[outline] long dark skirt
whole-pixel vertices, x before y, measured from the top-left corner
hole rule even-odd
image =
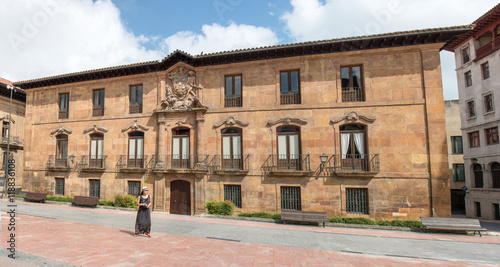
[[[150,209],[146,208],[145,208],[141,206],[138,211],[136,220],[135,229],[135,233],[136,235],[141,234],[148,234],[150,233],[151,223]]]

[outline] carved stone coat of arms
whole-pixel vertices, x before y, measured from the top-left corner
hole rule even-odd
[[[172,71],[167,74],[166,95],[166,99],[161,101],[161,109],[170,110],[190,110],[194,108],[205,108],[199,99],[197,94],[199,89],[203,89],[199,86],[195,85],[196,74],[195,72],[184,67],[180,67]]]

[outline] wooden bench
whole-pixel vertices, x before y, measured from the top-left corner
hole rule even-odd
[[[481,237],[481,231],[487,231],[487,229],[481,227],[480,223],[478,219],[454,218],[443,218],[425,217],[421,217],[422,223],[427,229],[436,230],[460,231],[473,231],[475,236],[477,231]]]
[[[73,205],[85,206],[90,207],[96,207],[99,201],[99,198],[95,197],[77,196],[75,196],[72,202]]]
[[[317,222],[318,224],[323,223],[323,227],[325,227],[325,223],[328,222],[327,216],[327,212],[316,212],[306,211],[286,210],[282,210],[281,213],[281,219],[285,224],[285,221],[306,222]]]
[[[46,199],[47,195],[48,194],[42,193],[26,192],[26,196],[24,196],[24,200],[27,201],[39,202],[44,203]]]

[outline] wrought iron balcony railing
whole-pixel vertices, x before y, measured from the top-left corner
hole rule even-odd
[[[294,104],[301,104],[300,93],[288,93],[286,94],[282,94],[280,95],[280,99],[281,105]]]
[[[354,155],[333,155],[328,161],[325,165],[326,170],[333,173],[338,174],[365,174],[369,173],[371,174],[380,172],[379,154],[358,154]]]
[[[276,172],[311,172],[310,165],[310,158],[309,154],[292,154],[288,155],[284,154],[271,154],[263,164],[263,168],[265,171]]]
[[[231,97],[226,97],[225,100],[225,107],[241,107],[242,105],[242,97],[238,96],[235,96]]]
[[[158,155],[155,159],[154,163],[152,167],[155,170],[208,170],[208,161],[209,155],[203,154],[176,154],[172,155]]]
[[[233,155],[214,155],[214,156],[210,164],[210,168],[216,171],[249,171],[249,154],[245,155],[241,155],[237,156]]]
[[[363,88],[359,87],[346,87],[342,88],[342,102],[361,102],[365,101],[365,96]]]
[[[68,111],[59,111],[59,119],[68,119]]]
[[[80,163],[82,170],[97,169],[105,169],[106,167],[106,161],[107,155],[98,155],[96,156],[82,156]]]
[[[130,114],[135,113],[142,113],[142,104],[130,104],[129,107],[129,112]]]
[[[147,168],[148,159],[148,155],[136,156],[125,155],[121,155],[117,164],[118,169],[121,170],[125,171],[130,170],[146,170]]]
[[[57,156],[51,155],[48,160],[46,165],[47,165],[48,168],[69,168],[69,159],[66,157]]]
[[[21,146],[23,145],[22,141],[16,136],[12,136],[11,134],[10,138],[7,136],[2,136],[1,143],[3,145],[7,145],[8,142],[10,142],[10,145]]]
[[[93,108],[93,116],[103,116],[104,114],[104,107],[96,107],[98,108]]]

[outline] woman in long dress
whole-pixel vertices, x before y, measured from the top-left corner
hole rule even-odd
[[[151,222],[150,207],[152,203],[150,195],[148,193],[148,187],[143,187],[140,195],[137,200],[137,206],[139,207],[136,219],[135,230],[135,238],[140,234],[144,234],[151,238],[150,232]]]

